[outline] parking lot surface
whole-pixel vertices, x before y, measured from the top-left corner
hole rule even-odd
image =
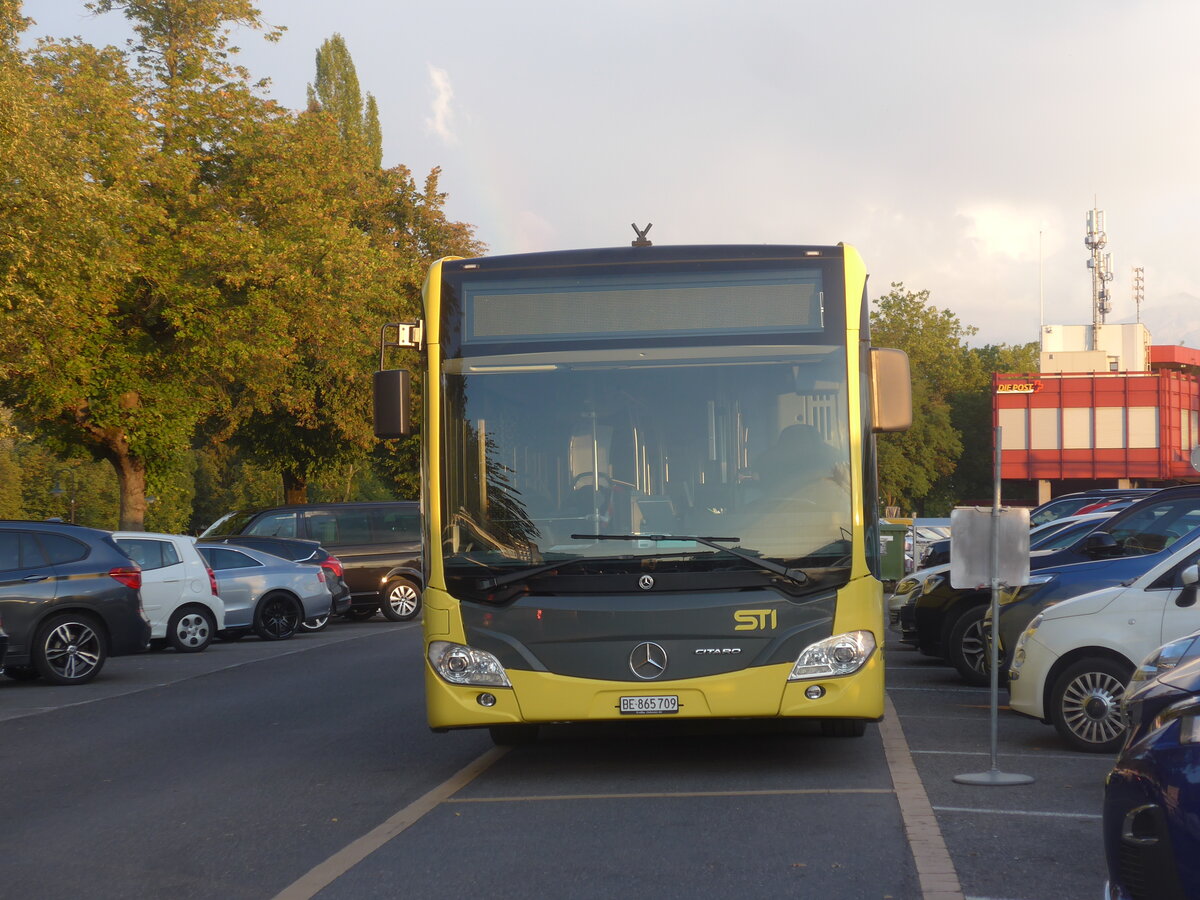
[[[1098,825],[1104,778],[1112,759],[1066,751],[1051,728],[1009,713],[1000,718],[999,766],[1037,779],[1029,786],[996,788],[956,784],[953,775],[989,769],[988,691],[962,686],[952,671],[895,644],[888,649],[889,698],[897,716],[858,739],[823,739],[809,725],[650,723],[547,728],[537,745],[495,751],[483,731],[431,735],[423,721],[420,628],[375,619],[275,644],[250,639],[192,655],[161,653],[113,659],[96,682],[71,689],[0,680],[0,719],[7,759],[0,801],[8,826],[0,840],[0,879],[11,896],[126,896],[341,898],[471,894],[595,898],[648,892],[658,897],[948,898],[947,879],[930,867],[929,829],[914,820],[901,763],[914,769],[963,897],[993,900],[1090,900],[1100,896],[1105,874]]]

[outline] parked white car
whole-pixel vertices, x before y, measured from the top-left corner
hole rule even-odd
[[[1158,647],[1200,629],[1200,609],[1197,605],[1197,583],[1200,579],[1200,533],[1178,542],[1178,548],[1159,564],[1131,582],[1107,587],[1056,603],[1035,617],[1016,643],[1009,678],[1010,708],[1052,724],[1072,748],[1095,752],[1116,752],[1123,742],[1125,728],[1119,706],[1136,665]]]
[[[224,625],[225,607],[219,595],[214,573],[197,551],[194,539],[186,536],[144,532],[115,532],[112,537],[122,551],[142,568],[141,591],[142,607],[151,625],[151,641],[167,644],[180,652],[197,652],[205,649]]]

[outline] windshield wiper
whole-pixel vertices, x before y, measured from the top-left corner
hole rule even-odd
[[[519,570],[507,574],[481,579],[476,582],[476,589],[483,591],[489,591],[505,585],[525,580],[567,566],[586,561],[593,562],[609,562],[637,558],[633,555],[609,556],[602,557],[581,555]]]
[[[779,574],[800,585],[804,585],[810,580],[808,574],[800,569],[791,568],[738,548],[725,546],[717,542],[736,543],[741,539],[737,537],[702,536],[683,536],[656,534],[572,534],[570,539],[621,540],[644,540],[658,542],[670,541],[698,543],[732,555],[774,573]]]

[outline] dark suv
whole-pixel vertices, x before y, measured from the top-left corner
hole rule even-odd
[[[353,618],[369,618],[378,610],[391,621],[405,621],[414,618],[420,610],[424,580],[419,504],[409,501],[309,504],[232,512],[220,518],[202,533],[201,539],[246,535],[314,540],[340,560],[351,592],[351,607],[346,614]]]
[[[40,676],[54,684],[80,684],[91,680],[102,669],[107,657],[141,652],[149,646],[150,624],[143,613],[140,597],[141,569],[118,548],[108,532],[62,523],[0,520],[0,617],[10,638],[4,672],[18,681]]]

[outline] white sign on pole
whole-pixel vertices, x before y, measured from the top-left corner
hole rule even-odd
[[[951,516],[951,559],[950,578],[952,587],[960,589],[984,589],[992,586],[994,551],[996,555],[996,578],[1000,585],[1015,586],[1027,584],[1029,579],[1029,510],[1025,508],[1001,508],[997,510],[972,507],[960,507],[953,510]]]

